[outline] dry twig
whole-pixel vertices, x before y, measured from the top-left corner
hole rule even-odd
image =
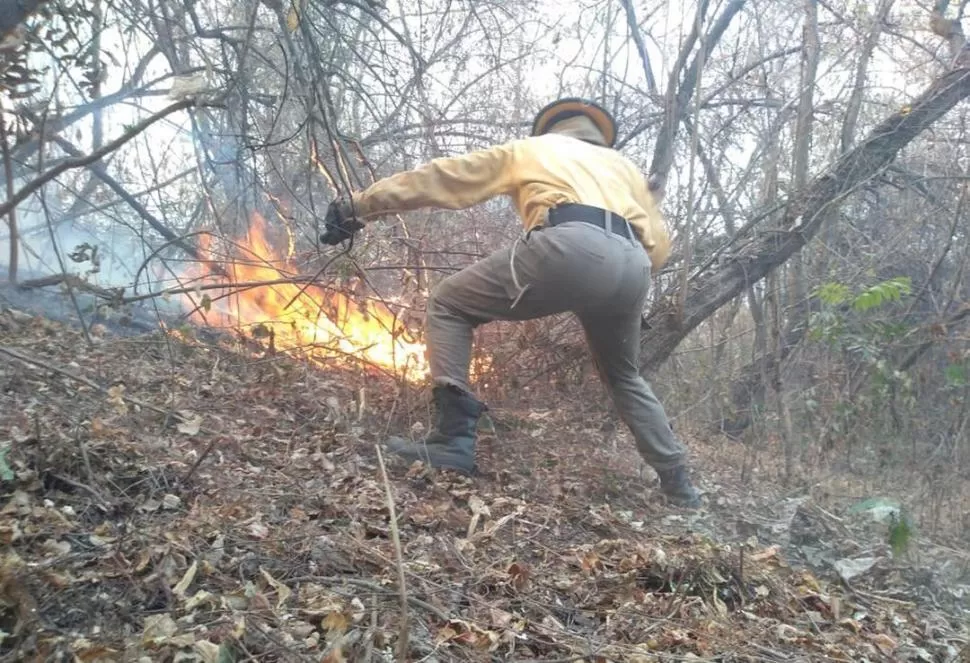
[[[382,453],[379,444],[375,444],[389,512],[389,524],[395,551],[401,607],[401,621],[398,645],[398,658],[402,663],[407,661],[409,627],[408,600],[405,581],[405,572],[403,564],[403,556],[393,496]]]

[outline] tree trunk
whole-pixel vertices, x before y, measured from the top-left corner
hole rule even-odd
[[[656,370],[688,334],[720,307],[742,292],[748,286],[759,281],[802,249],[818,232],[824,222],[844,199],[891,164],[897,154],[920,134],[970,95],[970,69],[961,68],[949,71],[931,83],[925,91],[910,103],[878,124],[859,145],[843,155],[801,190],[793,193],[781,226],[776,232],[753,235],[749,232],[740,234],[746,241],[721,263],[692,277],[682,313],[678,311],[673,298],[666,296],[647,317],[652,328],[643,336],[643,367],[647,372]]]
[[[733,384],[730,394],[731,409],[722,419],[720,430],[730,437],[737,438],[752,422],[752,410],[763,404],[766,393],[764,384],[759,383],[761,376],[767,375],[776,370],[776,364],[784,363],[804,337],[809,324],[812,303],[805,294],[803,276],[796,268],[792,286],[794,308],[789,309],[786,331],[778,336],[779,344],[777,354],[772,356],[759,356],[742,369],[739,379]],[[840,132],[841,153],[847,152],[854,145],[857,123],[863,99],[869,64],[880,35],[884,21],[895,0],[882,0],[872,19],[872,25],[865,42],[855,74],[846,117]],[[803,144],[797,151],[794,166],[795,191],[802,190],[807,179],[808,146]],[[817,65],[817,38],[806,36],[806,47],[811,43],[815,49],[815,59],[811,65],[813,82]],[[800,122],[809,117],[810,107],[800,102],[799,113]],[[833,232],[832,226],[823,220],[823,225],[828,225],[827,232]],[[832,215],[834,209],[826,213]]]
[[[19,263],[19,249],[20,237],[17,220],[17,210],[15,206],[8,211],[7,221],[9,232],[8,277],[9,282],[13,284],[17,283]],[[12,198],[15,192],[13,183],[14,179],[12,160],[10,155],[11,147],[8,141],[8,133],[6,123],[6,119],[0,116],[0,142],[2,142],[2,152],[7,198]]]
[[[807,325],[789,326],[786,332],[779,336],[776,351],[762,354],[741,369],[739,378],[733,382],[729,396],[731,410],[723,415],[720,425],[720,432],[733,439],[738,439],[753,422],[753,413],[756,408],[764,404],[766,396],[765,376],[773,374],[780,370],[776,365],[783,364],[805,336]]]

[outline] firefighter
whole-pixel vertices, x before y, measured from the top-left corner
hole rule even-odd
[[[646,179],[633,162],[614,149],[618,129],[610,113],[598,103],[576,98],[561,98],[546,106],[535,116],[531,136],[452,158],[442,158],[378,181],[366,189],[330,204],[328,232],[321,240],[334,245],[375,217],[424,208],[463,209],[500,195],[510,196],[523,222],[523,234],[514,243],[438,283],[427,303],[426,337],[437,417],[435,428],[421,441],[391,438],[386,448],[408,461],[421,460],[432,466],[474,475],[477,421],[486,408],[472,393],[468,381],[473,329],[494,320],[528,320],[570,311],[578,318],[600,375],[645,461],[658,472],[663,493],[671,503],[688,508],[699,508],[701,499],[689,476],[686,449],[674,433],[663,408],[639,370],[641,322],[652,274],[668,260],[671,242],[658,207],[664,186]]]

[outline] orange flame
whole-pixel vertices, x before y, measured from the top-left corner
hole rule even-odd
[[[266,236],[266,221],[255,213],[249,232],[249,241],[236,244],[252,257],[222,262],[212,258],[211,241],[208,235],[202,235],[201,252],[207,259],[192,270],[189,276],[196,287],[226,286],[225,288],[205,289],[186,299],[193,310],[190,316],[193,321],[205,325],[219,324],[249,330],[253,337],[268,339],[271,348],[295,354],[300,353],[319,363],[337,358],[346,361],[351,356],[416,382],[428,375],[424,345],[411,340],[407,329],[392,311],[382,304],[371,301],[354,301],[341,294],[310,285],[300,294],[303,283],[285,282],[295,273],[288,260],[279,258]],[[248,287],[255,282],[271,284]],[[229,276],[219,275],[218,268]]]

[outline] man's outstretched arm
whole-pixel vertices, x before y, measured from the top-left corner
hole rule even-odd
[[[436,159],[415,169],[396,174],[381,180],[353,196],[354,213],[363,219],[429,207],[448,209],[463,209],[511,191],[514,143],[469,153],[458,157]]]

